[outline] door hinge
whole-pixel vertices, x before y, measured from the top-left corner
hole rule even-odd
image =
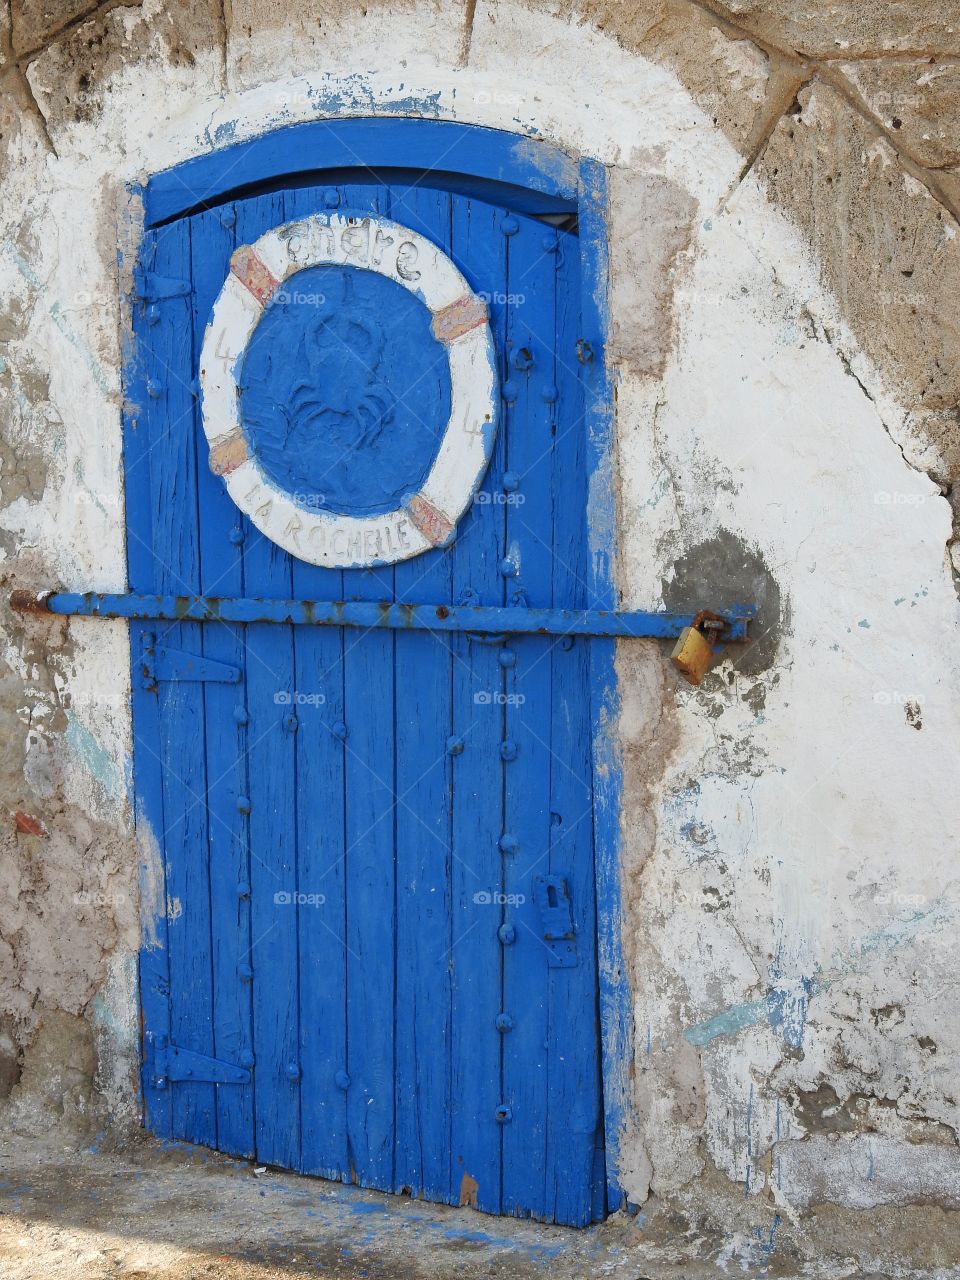
[[[166,277],[138,268],[134,274],[134,295],[140,301],[151,303],[179,296],[189,296],[193,290],[192,283],[188,280]]]
[[[156,643],[156,638],[151,632],[143,636],[141,651],[141,686],[148,691],[156,691],[159,681],[209,681],[229,683],[238,683],[241,678],[241,671],[238,667]]]
[[[547,947],[549,967],[575,967],[578,963],[572,907],[566,880],[559,875],[543,875],[534,877],[534,902],[538,910],[541,927],[541,935]]]
[[[154,1046],[152,1083],[155,1088],[164,1088],[169,1083],[208,1083],[241,1085],[250,1083],[251,1075],[249,1069],[168,1043],[161,1037]]]

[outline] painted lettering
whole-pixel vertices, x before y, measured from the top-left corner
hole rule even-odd
[[[378,529],[374,528],[369,528],[364,531],[364,550],[366,559],[382,558],[382,548],[381,535]]]
[[[405,241],[400,244],[397,254],[396,267],[397,274],[403,279],[411,282],[420,279],[421,271],[415,269],[419,254],[416,244],[411,241]]]
[[[224,350],[224,346],[228,347],[231,345],[227,340],[229,336],[227,329],[225,327],[218,337],[217,343],[214,354],[216,358],[224,361],[231,362],[236,361],[238,353],[230,350]]]
[[[378,228],[375,237],[371,255],[371,264],[377,266],[381,264],[383,260],[383,255],[382,250],[388,247],[394,243],[394,237],[388,235]]]
[[[340,242],[343,253],[349,258],[354,258],[365,263],[369,260],[370,220],[368,217],[361,222],[348,225],[341,233]]]
[[[294,514],[288,522],[282,536],[291,538],[295,546],[299,549],[299,535],[303,527],[303,522],[299,515]]]
[[[323,522],[318,521],[309,528],[306,536],[313,549],[324,552],[326,548],[326,530]]]

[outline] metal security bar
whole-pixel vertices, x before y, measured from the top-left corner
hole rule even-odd
[[[85,593],[13,591],[10,606],[18,612],[48,613],[66,616],[181,622],[269,623],[373,629],[464,632],[486,634],[580,635],[584,636],[674,639],[700,615],[657,611],[615,611],[460,605],[413,604],[357,601],[326,601],[86,592]],[[736,605],[710,615],[717,619],[716,639],[723,643],[746,641],[749,620],[757,614],[755,605]]]

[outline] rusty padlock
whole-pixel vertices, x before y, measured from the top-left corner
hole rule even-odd
[[[703,609],[694,618],[691,626],[683,629],[671,654],[671,661],[689,683],[699,685],[709,668],[714,657],[716,640],[726,624],[718,615]]]

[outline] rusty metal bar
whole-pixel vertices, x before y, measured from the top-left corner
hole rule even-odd
[[[273,623],[370,629],[449,631],[487,634],[528,634],[658,638],[673,639],[693,623],[696,615],[653,611],[606,611],[460,605],[405,604],[352,601],[326,601],[109,593],[30,592],[18,589],[10,597],[11,608],[22,613],[47,613],[65,616],[180,622]],[[736,605],[715,614],[723,626],[717,638],[724,642],[746,641],[748,622],[757,613],[754,605]]]

